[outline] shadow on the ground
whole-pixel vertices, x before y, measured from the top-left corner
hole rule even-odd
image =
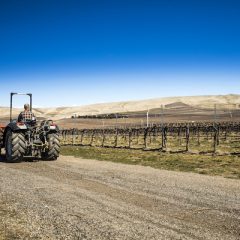
[[[25,157],[22,161],[16,162],[8,162],[6,159],[5,154],[2,150],[1,152],[0,157],[0,164],[1,162],[4,163],[14,163],[29,162],[37,162],[41,159],[39,159],[35,157]]]
[[[0,162],[6,162],[6,160],[5,155],[1,153],[0,156]]]

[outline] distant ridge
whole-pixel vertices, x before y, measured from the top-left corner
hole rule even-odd
[[[67,118],[72,116],[74,114],[81,115],[85,115],[114,113],[133,112],[144,111],[148,109],[155,109],[160,108],[162,104],[167,108],[179,108],[190,107],[209,108],[213,108],[214,104],[218,104],[219,107],[228,105],[229,108],[233,108],[240,107],[240,95],[234,94],[227,95],[219,95],[197,96],[171,97],[160,98],[134,101],[115,102],[109,103],[100,103],[88,105],[73,107],[42,108],[35,108],[34,111],[37,116],[41,116],[46,118],[57,119]],[[0,107],[0,119],[8,118],[9,114],[9,109],[5,107]],[[14,109],[14,114],[17,115],[20,110],[18,109]]]

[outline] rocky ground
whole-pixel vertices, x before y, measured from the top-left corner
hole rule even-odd
[[[0,239],[219,239],[240,239],[240,181],[218,177],[205,176],[197,174],[159,170],[148,167],[136,166],[100,161],[79,159],[72,157],[61,156],[58,161],[50,162],[38,161],[9,164],[4,162],[3,157],[0,163]]]

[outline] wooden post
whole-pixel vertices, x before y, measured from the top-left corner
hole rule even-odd
[[[84,134],[84,130],[82,130],[81,135],[81,139],[80,142],[82,146],[83,144],[83,140]]]
[[[137,128],[137,134],[136,132],[137,138],[137,146],[139,143],[139,130]]]
[[[92,130],[91,141],[90,142],[90,146],[93,146],[93,141],[95,134],[95,130]]]
[[[167,146],[167,127],[162,127],[162,150],[165,150]]]
[[[115,138],[115,142],[114,147],[117,147],[118,143],[118,129],[116,127]]]
[[[187,125],[186,128],[186,151],[189,151],[189,139],[190,133],[189,135],[190,131],[189,133],[190,129],[189,131],[189,125]]]
[[[228,129],[225,130],[224,141],[227,141],[227,131]]]
[[[72,145],[76,144],[75,143],[75,131],[76,130],[72,129]]]
[[[101,146],[104,147],[105,139],[105,133],[103,128],[102,135],[102,142]]]
[[[217,142],[217,147],[220,143],[219,138],[220,130],[218,125],[217,128],[217,140],[216,138]]]
[[[146,128],[144,130],[144,148],[147,149],[147,142],[148,130],[150,129]]]
[[[181,126],[179,126],[178,129],[178,136],[179,146],[183,145],[182,144],[181,131]]]
[[[213,143],[213,153],[216,153],[217,145],[217,130],[214,126],[213,130],[214,128],[214,132]]]
[[[151,145],[152,141],[152,133],[153,132],[149,131],[149,142]]]
[[[200,146],[200,133],[199,126],[197,126],[197,136],[198,142],[198,146]]]
[[[131,148],[132,138],[132,131],[133,130],[129,129],[129,145],[128,143],[129,146],[127,147]]]
[[[162,151],[164,148],[164,128],[163,127],[161,128],[162,132]]]

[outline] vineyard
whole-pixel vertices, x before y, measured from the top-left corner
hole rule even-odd
[[[135,127],[113,128],[81,129],[64,129],[60,131],[62,145],[92,146],[114,148],[120,148],[137,149],[157,151],[163,151],[172,153],[187,152],[194,154],[240,154],[240,122],[198,122],[192,123],[171,123],[156,125],[149,127]]]

